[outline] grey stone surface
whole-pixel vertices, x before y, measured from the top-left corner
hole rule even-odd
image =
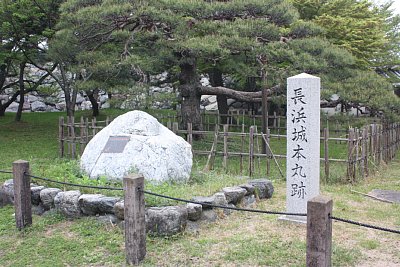
[[[28,101],[32,103],[33,102],[40,101],[42,100],[38,97],[34,95],[28,95]]]
[[[167,207],[158,207],[150,208],[146,210],[146,227],[147,231],[151,234],[162,236],[168,236],[176,234],[180,232],[184,231],[187,223],[187,219],[188,215],[186,207],[176,206],[169,206]]]
[[[42,111],[46,111],[47,106],[46,105],[44,102],[38,101],[34,101],[36,102],[31,103],[31,110],[35,112]]]
[[[56,109],[61,110],[59,111],[63,111],[66,110],[66,106],[65,102],[60,102],[55,105]]]
[[[224,193],[222,192],[218,192],[214,194],[214,202],[211,204],[222,206],[227,206],[228,204],[228,202]]]
[[[19,104],[18,106],[18,103],[14,102],[12,103],[7,107],[6,112],[17,112]]]
[[[46,188],[40,191],[40,198],[42,205],[45,210],[48,210],[54,207],[54,199],[55,197],[61,190],[57,188]]]
[[[243,184],[238,186],[247,190],[245,191],[247,191],[245,195],[247,196],[251,195],[255,193],[255,187],[253,185],[249,184]]]
[[[200,221],[207,222],[215,222],[218,218],[218,216],[215,210],[213,209],[209,209],[207,210],[203,210],[200,220]]]
[[[153,117],[146,113],[141,111],[131,111],[120,116],[115,119],[106,127],[99,132],[87,145],[81,159],[81,168],[93,178],[104,175],[112,179],[122,179],[122,177],[132,171],[143,174],[146,179],[151,181],[160,182],[172,180],[177,181],[187,181],[190,176],[192,164],[192,157],[191,146],[182,138],[178,136],[161,124]],[[110,136],[126,136],[131,138],[122,153],[103,153],[103,149]]]
[[[46,188],[43,186],[33,186],[35,187],[31,187],[31,201],[33,205],[39,205],[40,201],[40,192],[44,189]]]
[[[41,204],[39,205],[32,205],[32,213],[39,216],[44,214],[45,211],[42,205]]]
[[[3,186],[1,186],[0,189],[0,208],[7,205],[12,204],[12,202],[8,195],[6,193],[3,188]]]
[[[255,179],[257,180],[253,180],[249,181],[249,184],[255,187],[255,191],[258,197],[258,198],[262,199],[266,198],[268,199],[272,197],[274,190],[274,188],[271,181],[266,179]]]
[[[380,198],[397,203],[400,203],[400,191],[391,190],[387,190],[373,189],[369,194],[376,197]]]
[[[198,204],[190,203],[189,202],[186,206],[188,214],[188,219],[192,221],[196,221],[200,219],[201,217],[202,209],[202,205]]]
[[[187,221],[187,224],[185,230],[186,232],[194,234],[198,234],[200,229],[200,223],[195,221],[189,221],[191,220]]]
[[[231,209],[223,209],[224,216],[225,215],[229,215],[233,213],[235,211]],[[236,206],[233,204],[228,204],[227,206],[231,208],[235,208]]]
[[[109,213],[109,214],[114,212],[114,205],[121,199],[114,197],[107,197],[103,195],[97,194],[84,194],[79,197],[79,204],[81,209],[84,214],[89,215],[95,215],[100,214],[100,215],[104,214]]]
[[[79,204],[79,198],[81,195],[80,191],[68,191],[64,192],[59,192],[54,199],[55,208],[61,212],[65,216],[70,218],[74,218],[82,216],[82,213]]]
[[[205,203],[202,206],[203,209],[207,209],[212,208],[206,204],[214,204],[215,202],[215,196],[210,196],[206,197],[202,196],[196,196],[191,199],[192,201],[196,202]]]
[[[85,99],[82,95],[78,94],[77,95],[76,100],[76,104],[80,104],[85,101]]]
[[[242,200],[241,205],[246,208],[254,206],[256,202],[256,198],[255,195],[248,195],[250,196],[245,196]]]
[[[287,78],[287,88],[286,92],[287,98],[287,130],[288,136],[286,146],[288,149],[288,156],[286,159],[286,204],[287,212],[292,213],[307,213],[307,202],[320,194],[319,184],[320,180],[320,116],[321,112],[320,105],[320,78],[304,73]]]
[[[116,203],[115,204],[113,209],[114,213],[117,217],[118,219],[123,220],[124,220],[124,201],[122,201],[124,200],[120,201]]]
[[[236,204],[239,202],[240,202],[247,192],[247,190],[241,187],[237,186],[233,187],[226,187],[222,189],[222,190],[225,195],[226,199],[228,203]]]
[[[6,196],[11,203],[14,203],[14,190],[13,179],[10,179],[5,181],[2,187],[3,189],[3,191]]]
[[[115,215],[109,214],[105,214],[107,215],[104,215],[96,217],[97,220],[102,223],[106,224],[110,224],[114,225],[119,223],[122,220],[119,220]]]

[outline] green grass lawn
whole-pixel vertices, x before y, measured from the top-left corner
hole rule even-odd
[[[185,233],[165,238],[147,237],[147,256],[142,266],[305,266],[306,231],[303,225],[290,224],[277,220],[277,216],[261,214],[235,212],[229,216],[220,215],[220,219],[215,223],[201,225],[199,231],[192,233]],[[70,221],[55,213],[33,217],[33,225],[22,232],[16,231],[13,206],[0,208],[0,266],[120,266],[125,264],[123,232],[118,226],[107,223],[101,223],[94,218],[88,217]],[[105,180],[93,181],[87,179],[80,173],[77,162],[58,158],[57,128],[58,118],[64,113],[23,113],[23,123],[13,123],[13,114],[7,114],[5,118],[0,118],[0,170],[10,170],[13,160],[24,159],[30,162],[33,174],[46,177],[88,184],[106,184]],[[400,205],[380,202],[351,192],[353,190],[366,193],[373,189],[383,189],[400,190],[400,158],[378,169],[375,175],[351,185],[340,183],[332,183],[322,184],[321,193],[334,199],[334,215],[390,228],[400,229]],[[334,221],[333,228],[333,266],[400,266],[400,239],[398,235],[358,227]],[[197,195],[211,195],[223,187],[242,183],[249,179],[238,171],[239,159],[229,159],[229,171],[221,169],[221,156],[216,159],[216,169],[210,172],[203,172],[205,159],[195,159],[193,174],[189,182],[185,184],[164,184],[157,186],[146,184],[146,189],[160,193],[189,199]],[[271,167],[270,176],[274,183],[275,191],[273,198],[258,202],[256,209],[285,211],[285,183],[276,169]],[[160,205],[177,204],[169,201],[147,196],[146,203]],[[264,169],[258,176],[265,176],[265,158],[260,163],[260,169]],[[10,175],[0,174],[0,182],[10,178]],[[280,140],[275,149],[281,149],[285,141]],[[123,111],[108,111],[114,116]],[[280,161],[282,170],[285,171],[284,162]],[[76,115],[88,116],[87,111]],[[340,147],[336,153],[344,153]],[[336,173],[340,181],[341,172]],[[103,194],[114,195],[115,193],[106,192]]]

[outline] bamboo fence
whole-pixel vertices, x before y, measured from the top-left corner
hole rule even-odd
[[[217,157],[221,160],[223,169],[228,170],[230,161],[234,159],[239,163],[240,173],[246,173],[250,176],[254,176],[256,172],[270,174],[272,166],[277,166],[283,177],[283,173],[278,162],[286,159],[285,153],[275,153],[271,148],[276,140],[286,139],[286,130],[281,121],[286,122],[286,118],[275,114],[268,117],[271,125],[264,134],[261,130],[261,125],[255,125],[257,115],[248,114],[246,117],[243,113],[230,117],[229,124],[219,125],[219,119],[208,116],[203,117],[203,131],[194,130],[190,122],[184,129],[178,122],[179,118],[175,116],[162,116],[158,120],[175,133],[185,138],[192,146],[192,150],[195,157],[206,157],[205,170],[214,169]],[[320,136],[322,151],[320,159],[323,165],[324,181],[330,180],[331,164],[346,164],[346,176],[347,182],[353,182],[359,177],[367,177],[375,167],[394,158],[400,144],[400,124],[396,123],[390,124],[377,124],[373,123],[359,129],[355,128],[341,129],[336,125],[331,130],[323,128]],[[72,118],[59,117],[59,153],[60,157],[76,158],[83,153],[85,146],[96,133],[110,123],[110,117],[103,121],[90,120],[82,118],[77,122]],[[329,152],[337,146],[341,144],[343,151],[347,142],[347,148],[346,155],[340,158],[332,158]],[[267,148],[264,154],[262,151],[263,144]],[[201,142],[197,141],[199,136],[208,138],[202,138]],[[252,122],[252,125],[247,125],[243,122]],[[209,140],[208,144],[205,140]]]

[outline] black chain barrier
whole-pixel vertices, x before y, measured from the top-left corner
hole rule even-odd
[[[64,182],[53,180],[46,178],[41,177],[32,175],[26,173],[24,174],[34,179],[36,179],[49,182],[65,185],[77,187],[88,188],[94,189],[109,190],[116,190],[121,191],[125,190],[123,188],[107,187],[96,186],[84,185],[76,184],[72,183]]]
[[[330,219],[343,222],[350,224],[377,230],[393,233],[400,234],[400,231],[398,230],[391,229],[377,226],[372,225],[359,222],[350,220],[337,217],[331,216],[329,216]]]
[[[289,213],[274,211],[259,210],[251,209],[247,209],[232,207],[220,205],[216,205],[202,202],[192,201],[179,198],[171,197],[151,192],[143,190],[139,190],[142,192],[146,194],[177,201],[188,203],[198,204],[210,207],[226,209],[249,212],[260,213],[269,214],[280,215],[301,216],[307,216],[307,214],[303,213]]]
[[[0,173],[11,174],[13,174],[13,172],[11,171],[0,170]]]

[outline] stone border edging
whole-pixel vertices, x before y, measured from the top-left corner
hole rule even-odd
[[[200,222],[215,222],[218,218],[218,214],[222,216],[231,214],[232,210],[224,209],[223,213],[219,213],[205,204],[218,205],[224,205],[232,207],[240,206],[247,207],[253,206],[257,199],[267,199],[272,197],[274,190],[272,182],[266,179],[257,179],[238,186],[226,187],[211,196],[197,196],[190,200],[204,203],[205,205],[190,203],[185,205],[175,206],[151,207],[146,208],[146,224],[147,232],[154,235],[163,236],[173,235],[181,232],[185,230],[190,231],[197,231]],[[123,228],[124,212],[124,201],[117,197],[110,197],[99,194],[81,194],[80,190],[63,191],[57,188],[48,188],[40,186],[31,183],[31,199],[33,206],[33,212],[39,216],[51,210],[56,210],[68,218],[77,218],[85,216],[99,216],[99,219],[114,223],[119,223]],[[13,204],[14,192],[13,180],[9,179],[0,188],[0,207],[9,204]]]

